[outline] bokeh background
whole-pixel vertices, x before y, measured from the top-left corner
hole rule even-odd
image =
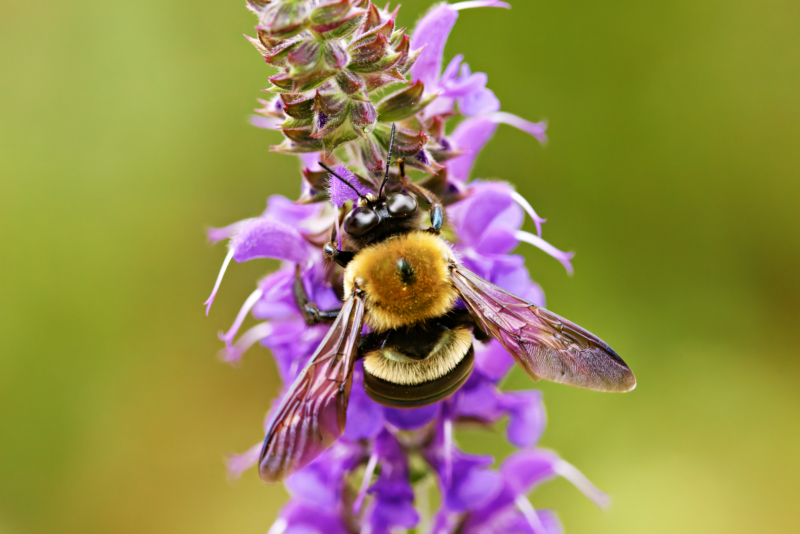
[[[512,9],[462,11],[446,54],[464,53],[473,70],[486,72],[505,109],[533,120],[549,119],[551,144],[543,148],[518,131],[503,126],[477,162],[476,176],[511,180],[548,221],[544,235],[556,246],[577,252],[574,277],[538,250],[521,248],[552,309],[603,335],[635,369],[640,385],[631,395],[603,395],[543,383],[550,422],[542,443],[559,451],[613,497],[612,508],[600,512],[565,481],[552,482],[531,494],[533,505],[557,509],[568,533],[797,533],[800,490],[800,220],[800,3],[792,0],[670,0],[665,2],[517,0]],[[255,23],[240,1],[189,0],[124,2],[44,0],[0,3],[0,498],[0,533],[264,533],[286,497],[283,488],[263,486],[252,471],[234,483],[225,478],[224,453],[241,451],[260,439],[263,416],[279,387],[268,351],[253,348],[237,370],[217,361],[217,332],[227,327],[258,277],[275,267],[267,261],[232,266],[209,318],[202,309],[226,250],[208,245],[203,229],[259,214],[269,194],[297,195],[297,159],[268,152],[280,135],[251,127],[245,122],[270,73],[243,36]],[[463,433],[460,441],[471,450],[506,454],[502,434]],[[399,22],[410,27],[429,5],[421,0],[404,4]],[[505,385],[511,389],[529,386],[522,372],[515,372]]]

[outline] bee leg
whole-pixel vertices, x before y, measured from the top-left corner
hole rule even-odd
[[[312,326],[321,323],[332,323],[340,313],[341,309],[331,310],[320,310],[309,298],[302,280],[300,265],[298,264],[295,271],[295,277],[293,285],[293,294],[298,307],[303,315],[305,321],[308,326]]]
[[[326,244],[323,249],[324,258],[335,262],[344,268],[353,258],[355,254],[350,251],[343,251],[338,249],[333,241]]]

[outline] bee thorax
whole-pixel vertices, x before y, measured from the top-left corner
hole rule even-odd
[[[347,267],[345,275],[345,293],[357,287],[366,293],[366,322],[376,331],[384,331],[410,325],[443,315],[451,309],[456,299],[456,294],[451,282],[448,265],[451,253],[447,244],[436,236],[423,232],[415,232],[394,237],[361,250]]]

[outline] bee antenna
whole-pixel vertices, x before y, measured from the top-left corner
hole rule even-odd
[[[351,183],[340,176],[334,171],[329,167],[320,161],[319,164],[327,171],[334,176],[340,180],[349,187],[362,199],[366,199],[366,197],[359,192]]]
[[[388,180],[389,172],[390,167],[394,141],[395,135],[395,123],[392,124],[391,134],[388,152],[385,174],[383,181],[381,185],[379,193],[378,198],[381,198],[382,196],[383,189]]]

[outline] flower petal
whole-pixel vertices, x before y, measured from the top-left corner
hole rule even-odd
[[[257,463],[263,444],[259,442],[241,454],[233,454],[228,456],[226,462],[228,473],[231,478],[239,478],[243,472],[252,467]]]
[[[541,449],[518,451],[507,458],[503,463],[500,469],[504,479],[516,495],[525,495],[535,486],[556,476],[554,465],[561,459],[552,452]]]
[[[468,116],[473,116],[486,113],[497,112],[500,108],[500,102],[492,90],[485,87],[469,93],[459,100],[459,111],[464,115]]]
[[[417,24],[411,37],[410,47],[415,50],[424,47],[411,70],[412,82],[420,80],[429,88],[433,88],[437,84],[441,70],[442,58],[446,41],[458,17],[457,11],[447,4],[441,4],[432,8]]]
[[[501,399],[502,406],[509,414],[509,422],[507,428],[508,441],[515,446],[520,448],[533,446],[540,439],[546,424],[546,415],[540,391],[517,391],[505,393]]]
[[[337,165],[334,170],[338,176],[330,175],[329,189],[331,201],[335,207],[340,208],[349,200],[357,201],[360,195],[366,195],[372,193],[370,189],[360,183],[353,172],[343,165]]]
[[[413,430],[422,427],[431,421],[437,413],[439,407],[438,403],[426,406],[410,409],[403,409],[384,407],[384,414],[387,422],[402,430]]]
[[[278,124],[284,121],[280,119],[259,115],[252,115],[250,118],[250,123],[254,126],[265,129],[274,130],[279,130]]]
[[[488,117],[496,123],[504,123],[515,127],[533,136],[543,144],[548,140],[545,132],[547,128],[547,124],[544,120],[537,123],[533,123],[517,116],[506,112],[494,112]]]
[[[488,118],[481,116],[467,118],[459,124],[449,138],[456,148],[464,154],[447,161],[448,179],[460,182],[466,182],[469,178],[472,167],[478,154],[493,135],[497,128],[497,124]]]
[[[224,341],[226,346],[230,346],[247,315],[256,303],[263,295],[263,291],[259,288],[250,295],[240,310],[233,324],[227,333],[219,335],[220,340]]]
[[[574,256],[574,252],[564,252],[557,249],[555,247],[538,236],[524,231],[519,230],[515,233],[515,237],[519,240],[533,245],[547,253],[559,261],[565,268],[570,275],[572,275],[574,270],[570,260]]]
[[[452,470],[452,483],[445,487],[444,504],[447,509],[454,511],[462,511],[479,506],[483,503],[493,499],[502,488],[503,483],[500,474],[487,468],[493,461],[492,456],[482,456],[463,453],[455,454]]]
[[[498,381],[505,376],[515,363],[513,358],[498,341],[493,339],[489,343],[483,344],[475,343],[475,367],[486,376],[494,381]]]
[[[234,235],[243,227],[253,219],[244,219],[246,220],[239,221],[221,228],[209,228],[206,232],[211,243],[214,244],[222,240],[227,239]]]
[[[246,225],[241,230],[231,241],[231,248],[234,252],[233,256],[237,263],[259,258],[271,258],[299,263],[308,260],[311,254],[311,247],[296,228],[284,223],[259,217]]]
[[[359,367],[355,372],[347,412],[346,426],[344,434],[346,438],[354,440],[365,439],[374,439],[383,430],[385,421],[383,407],[370,399],[364,390],[362,374]]]

